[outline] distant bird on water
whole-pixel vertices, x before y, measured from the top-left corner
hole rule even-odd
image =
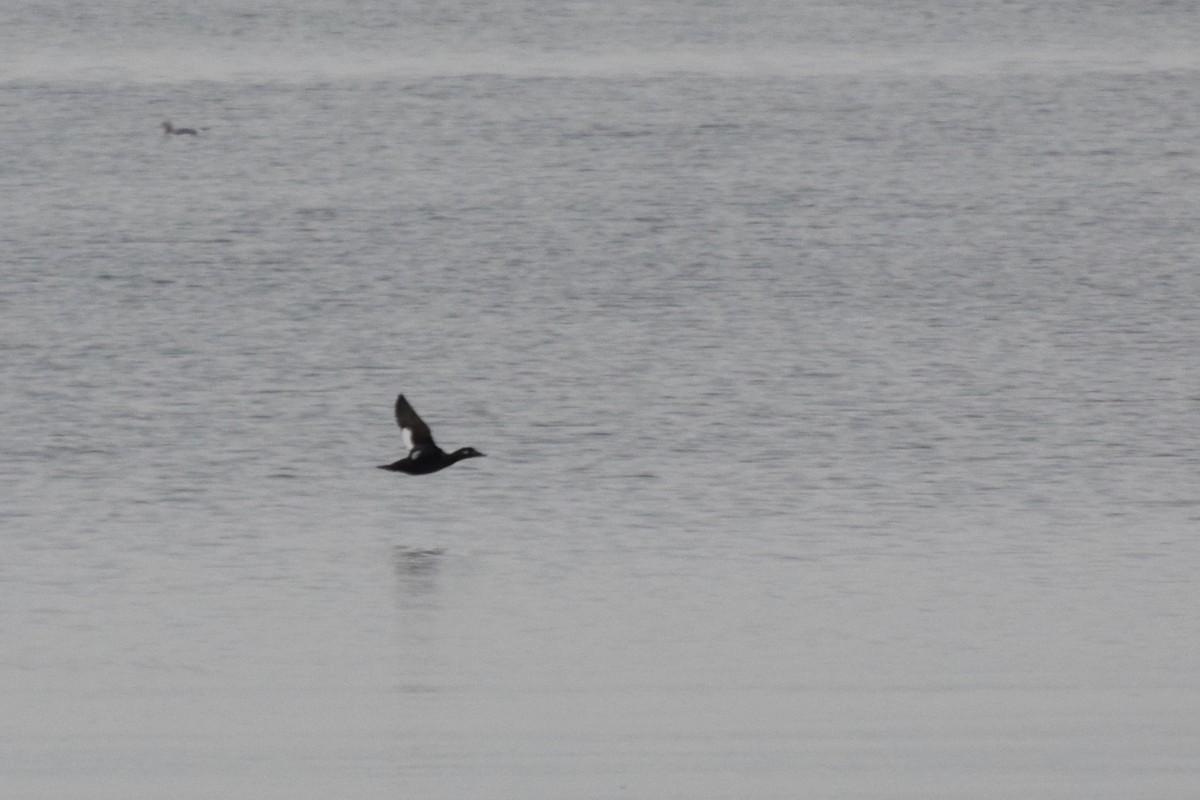
[[[164,130],[164,135],[185,135],[198,136],[198,131],[193,128],[175,128],[169,120],[162,122],[160,127]]]
[[[446,468],[463,459],[484,456],[472,447],[464,447],[447,454],[435,444],[429,428],[401,393],[397,399],[395,405],[395,417],[400,428],[405,445],[409,451],[407,457],[388,465],[380,465],[380,469],[401,472],[412,475],[429,474]]]

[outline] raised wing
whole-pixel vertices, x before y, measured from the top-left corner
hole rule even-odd
[[[410,450],[436,446],[429,428],[411,406],[402,394],[397,397],[395,408],[395,417],[400,428],[405,447]]]

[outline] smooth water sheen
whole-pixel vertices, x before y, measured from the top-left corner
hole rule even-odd
[[[1187,4],[596,4],[125,3],[21,5],[0,12],[0,425],[0,795],[24,799],[725,798],[1193,798],[1200,783],[1200,381],[1200,239],[1200,34]],[[489,455],[422,478],[375,469],[404,455],[390,408],[403,390],[447,450],[471,444]],[[162,120],[202,129],[197,137],[164,137]]]

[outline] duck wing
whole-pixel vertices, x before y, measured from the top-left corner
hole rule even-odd
[[[402,394],[397,397],[395,408],[395,417],[400,428],[405,446],[409,451],[436,447],[429,428],[415,411]]]

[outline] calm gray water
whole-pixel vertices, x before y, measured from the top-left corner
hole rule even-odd
[[[1200,30],[1187,4],[760,3],[309,3],[16,4],[0,17],[0,425],[0,790],[18,798],[921,798],[1194,798],[1200,783],[1200,377],[1200,187]],[[422,479],[374,469],[401,456],[390,404],[403,390],[447,448],[473,444],[489,456]],[[163,137],[162,120],[203,129],[198,137]]]

